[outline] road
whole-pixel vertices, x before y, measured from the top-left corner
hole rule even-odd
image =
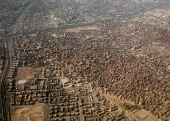
[[[87,23],[79,25],[66,26],[60,27],[50,28],[39,30],[35,30],[30,32],[16,33],[10,34],[0,35],[0,37],[8,37],[20,35],[25,35],[34,34],[45,31],[49,31],[59,29],[68,29],[78,27],[92,25],[96,23],[99,23],[97,22],[93,22],[91,23]]]
[[[167,23],[170,24],[170,21],[168,21],[162,18],[152,15],[148,14],[149,15],[159,20]]]
[[[2,108],[3,121],[11,121],[10,106],[10,98],[9,94],[7,90],[7,79],[10,68],[11,59],[9,51],[10,51],[9,41],[8,36],[3,36],[3,43],[5,48],[4,53],[5,51],[5,58],[6,56],[4,68],[1,78],[0,76],[0,91],[1,89],[0,97],[1,105],[0,105]],[[27,10],[32,6],[35,1],[33,0],[22,10],[22,11],[17,17],[14,21],[14,22],[11,26],[9,31],[7,32],[8,34],[14,31],[15,28],[18,23]]]
[[[36,1],[37,0],[33,0],[28,3],[28,4],[20,13],[16,18],[11,26],[9,31],[6,33],[10,34],[11,33],[12,34],[14,32],[15,28],[16,27],[18,23],[26,12]]]
[[[170,1],[163,3],[153,7],[139,12],[132,14],[133,15],[137,15],[150,11],[158,8],[163,6],[164,5],[165,5],[170,3]]]
[[[5,51],[4,49],[6,59],[5,62],[3,73],[0,79],[0,89],[1,91],[0,96],[0,100],[2,100],[1,105],[1,106],[3,110],[2,109],[3,119],[5,121],[9,121],[11,120],[10,115],[10,102],[9,95],[7,91],[7,86],[6,82],[10,67],[9,51],[9,46],[7,38],[4,38],[3,41],[5,49]]]

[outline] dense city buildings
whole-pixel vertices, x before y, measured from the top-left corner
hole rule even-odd
[[[4,8],[2,14],[7,15],[4,10],[8,11],[12,15],[10,21],[3,20],[0,24],[4,25],[0,28],[0,60],[1,90],[1,109],[0,116],[4,121],[8,121],[10,118],[3,118],[11,115],[11,121],[25,120],[36,121],[170,121],[170,41],[170,1],[164,0],[92,0],[13,0],[16,10],[10,10]],[[12,3],[8,0],[9,4],[4,2],[4,6]]]

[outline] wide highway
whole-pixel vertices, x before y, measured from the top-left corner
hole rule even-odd
[[[2,75],[0,79],[0,91],[1,91],[0,96],[1,104],[0,102],[2,109],[3,119],[4,121],[8,121],[12,120],[9,118],[11,117],[10,114],[10,102],[9,95],[7,91],[7,84],[6,82],[10,68],[10,61],[9,50],[9,46],[7,38],[3,38],[3,41],[5,49],[4,51],[5,53],[5,62],[4,69]]]

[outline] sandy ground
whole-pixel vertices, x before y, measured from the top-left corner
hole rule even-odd
[[[15,79],[18,80],[23,80],[33,78],[35,74],[40,74],[43,69],[42,67],[38,68],[28,67],[20,67],[18,70],[17,75]]]
[[[13,107],[12,108],[16,110],[13,111],[11,117],[12,120],[10,121],[44,121],[45,116],[44,111],[44,104],[42,104],[38,103],[38,104],[32,106],[28,106],[16,107],[17,106]],[[17,109],[14,108],[19,108]]]
[[[170,65],[168,65],[167,67],[167,71],[168,69],[170,72]]]
[[[134,113],[135,118],[136,117],[139,117],[139,120],[146,121],[158,121],[152,116],[150,116],[152,115],[145,110],[143,109],[141,110],[140,110]],[[145,119],[142,119],[143,118]]]
[[[67,78],[61,78],[61,84],[63,84],[69,81],[69,79]]]

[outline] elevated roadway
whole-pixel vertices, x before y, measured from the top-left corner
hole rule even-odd
[[[9,46],[7,38],[3,38],[3,41],[5,49],[4,51],[5,53],[5,62],[4,69],[2,75],[0,79],[0,92],[1,90],[0,97],[1,102],[0,105],[1,103],[3,117],[2,117],[4,121],[9,121],[11,120],[10,111],[10,101],[9,97],[10,97],[8,92],[7,89],[7,82],[6,84],[7,80],[6,82],[7,79],[10,67],[10,63],[9,50]]]
[[[10,100],[10,96],[8,91],[7,90],[7,82],[8,74],[10,69],[11,61],[10,52],[9,54],[10,48],[9,44],[10,42],[8,38],[7,37],[9,36],[1,36],[3,40],[4,50],[5,60],[3,72],[1,77],[0,78],[0,104],[2,111],[2,120],[5,121],[11,121]],[[10,28],[10,29],[7,33],[7,34],[12,33],[13,33],[13,30],[14,32],[16,26],[22,17],[25,13],[36,1],[37,0],[31,0],[27,5],[15,19],[13,23]]]

